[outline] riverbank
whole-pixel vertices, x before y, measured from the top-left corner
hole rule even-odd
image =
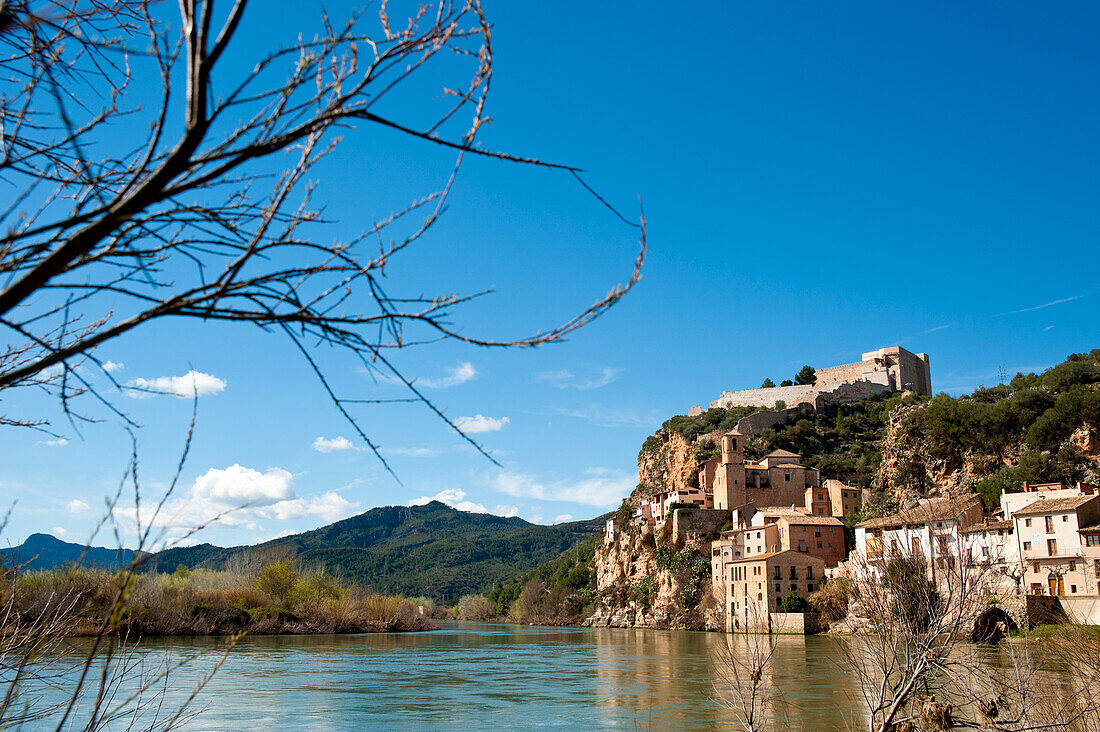
[[[3,588],[5,605],[12,609],[9,622],[28,623],[47,614],[54,632],[74,636],[99,635],[107,625],[119,633],[132,636],[225,635],[243,633],[256,635],[413,632],[437,629],[420,604],[405,597],[382,595],[347,586],[322,570],[299,571],[289,560],[268,565],[257,572],[177,569],[173,574],[141,574],[126,570],[116,572],[82,568],[28,572],[8,579]]]

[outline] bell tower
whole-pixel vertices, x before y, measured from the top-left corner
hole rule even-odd
[[[721,438],[721,460],[715,474],[713,497],[715,509],[730,509],[745,503],[744,436],[735,430],[725,433]]]

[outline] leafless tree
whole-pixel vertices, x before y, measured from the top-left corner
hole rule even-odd
[[[179,463],[164,497],[147,509],[148,521],[136,514],[136,547],[132,559],[113,573],[109,587],[90,587],[81,581],[83,554],[66,570],[59,570],[44,584],[23,571],[34,558],[9,555],[0,565],[0,729],[52,726],[59,730],[139,729],[160,732],[177,727],[200,711],[194,706],[200,692],[219,670],[240,636],[231,636],[213,662],[206,663],[193,689],[181,690],[168,683],[174,674],[207,654],[201,651],[180,656],[143,649],[128,629],[127,616],[131,606],[131,596],[152,546],[175,545],[205,527],[200,526],[173,540],[156,520],[180,479],[193,436],[194,418]],[[121,547],[121,530],[113,510],[124,492],[132,492],[135,504],[142,505],[136,448],[105,515],[93,530],[89,544],[101,533],[112,533]],[[94,595],[105,599],[103,606],[92,609]],[[0,524],[0,536],[7,524],[7,516]],[[169,691],[183,693],[168,699]]]
[[[842,646],[844,668],[856,680],[866,714],[868,732],[935,731],[957,728],[1012,730],[1080,729],[1079,723],[1097,710],[1074,694],[1058,693],[1046,664],[1047,654],[1026,639],[992,648],[971,642],[975,622],[985,614],[999,612],[998,589],[1006,586],[991,562],[975,562],[972,551],[960,541],[955,551],[945,552],[931,559],[896,548],[881,559],[854,561],[851,585],[857,614],[867,620],[865,631]]]
[[[399,24],[384,0],[372,24],[360,13],[339,21],[321,12],[316,33],[250,57],[239,37],[262,32],[256,3],[179,0],[178,7],[149,0],[2,0],[0,6],[0,174],[7,193],[0,212],[0,325],[10,337],[0,353],[0,390],[31,387],[57,395],[73,428],[96,414],[73,400],[84,394],[126,419],[106,392],[119,386],[95,353],[98,346],[168,316],[248,324],[284,334],[310,366],[330,400],[384,465],[376,443],[359,427],[358,405],[383,401],[419,401],[479,449],[394,363],[391,351],[442,339],[490,347],[529,347],[558,341],[605,312],[638,282],[646,249],[645,219],[631,224],[583,181],[577,168],[483,148],[476,137],[489,120],[486,107],[494,63],[491,28],[478,0],[415,5]],[[384,279],[406,250],[430,232],[443,213],[460,165],[471,155],[570,174],[615,215],[639,231],[640,249],[629,279],[559,326],[516,338],[468,334],[452,321],[457,308],[484,293],[434,294],[392,292]],[[312,170],[349,135],[367,137],[366,129],[387,130],[454,153],[453,166],[440,188],[368,224],[355,237],[332,241]],[[317,346],[332,346],[408,389],[402,399],[386,400],[337,393],[314,354]],[[8,414],[0,422],[51,430],[47,419]],[[409,98],[437,103],[429,118]]]
[[[768,619],[759,617],[759,612],[755,605],[750,605],[750,616],[746,618],[745,633],[726,637],[725,647],[718,660],[716,694],[726,707],[732,710],[739,726],[747,732],[757,732],[774,727],[782,721],[787,729],[792,729],[787,713],[787,705],[772,680],[771,660],[777,645],[776,637],[769,632]],[[743,645],[734,639],[745,639]]]

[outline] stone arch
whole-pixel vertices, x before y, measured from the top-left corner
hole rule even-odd
[[[978,643],[997,643],[1008,634],[1018,630],[1017,624],[1010,614],[999,607],[994,606],[985,611],[976,619],[972,632],[972,641]]]

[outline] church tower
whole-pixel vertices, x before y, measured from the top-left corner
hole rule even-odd
[[[714,506],[718,509],[731,509],[744,503],[746,494],[745,488],[744,435],[734,430],[721,436],[721,460],[715,472],[713,495]]]

